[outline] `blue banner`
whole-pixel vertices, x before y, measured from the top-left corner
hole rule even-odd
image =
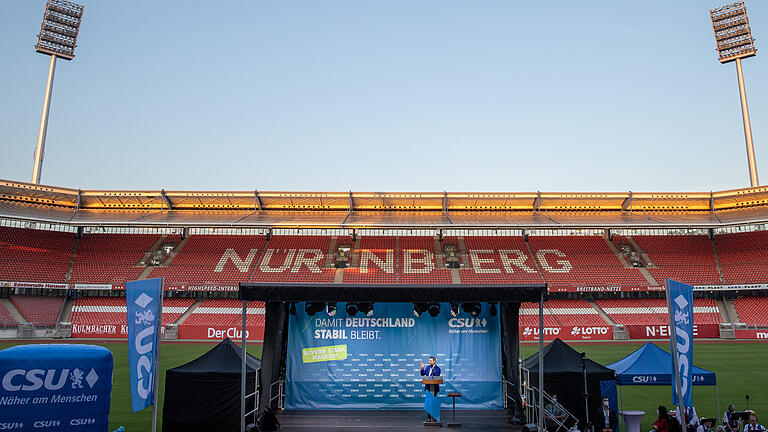
[[[108,425],[113,367],[112,353],[107,348],[90,345],[50,344],[46,345],[20,345],[0,351],[0,430],[27,431],[65,431],[102,432],[107,430]]]
[[[440,422],[440,412],[441,404],[439,398],[435,396],[428,390],[424,390],[425,394],[424,408],[427,413],[431,416],[437,421]]]
[[[693,360],[693,347],[692,343],[693,329],[693,287],[683,283],[668,279],[666,281],[667,298],[670,321],[670,325],[673,329],[673,337],[670,337],[672,358],[672,371],[679,375],[680,383],[680,391],[682,395],[682,406],[692,407],[692,394],[693,382],[692,378]],[[673,404],[680,405],[677,386],[673,383],[672,387],[673,393]],[[675,370],[675,357],[677,361],[677,370]]]
[[[451,317],[449,304],[441,304],[440,313],[434,318],[426,312],[415,318],[412,303],[375,303],[373,316],[362,315],[348,316],[345,312],[346,303],[337,303],[337,316],[329,317],[324,310],[312,316],[305,314],[304,303],[296,304],[296,314],[289,317],[285,407],[291,409],[424,409],[425,393],[420,374],[420,362],[428,363],[429,356],[435,356],[445,384],[440,386],[439,401],[446,392],[461,392],[463,396],[456,401],[457,408],[480,409],[503,409],[500,329],[498,316],[491,316],[485,303],[479,316],[475,317],[463,312],[457,317]]]
[[[159,345],[163,283],[163,278],[126,282],[127,314],[129,356],[129,366],[131,401],[134,413],[154,404],[157,351]]]

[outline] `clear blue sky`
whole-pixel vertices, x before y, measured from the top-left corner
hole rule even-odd
[[[91,189],[320,190],[390,191],[705,191],[744,187],[749,184],[735,64],[718,64],[708,10],[727,1],[445,1],[211,1],[88,0],[74,61],[58,61],[42,180],[44,184]],[[0,178],[30,181],[48,63],[47,57],[33,52],[44,6],[44,0],[1,0],[0,5],[0,77]],[[743,61],[761,181],[768,182],[768,2],[752,0],[746,3],[759,55]]]

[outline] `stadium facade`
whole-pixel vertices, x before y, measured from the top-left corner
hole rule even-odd
[[[273,282],[337,284],[452,284],[463,285],[547,283],[551,298],[547,303],[545,337],[582,340],[668,338],[663,290],[664,278],[678,279],[697,286],[696,320],[698,337],[760,337],[768,324],[758,311],[768,306],[765,296],[768,280],[768,188],[761,187],[711,192],[675,193],[431,193],[220,191],[129,191],[83,190],[0,180],[0,325],[4,336],[69,334],[78,337],[125,337],[125,300],[121,293],[127,280],[163,277],[170,295],[163,314],[167,338],[200,339],[240,338],[238,305],[234,298],[238,282]],[[535,306],[522,305],[520,335],[523,341],[537,337]],[[249,310],[249,338],[258,341],[263,333],[263,305],[255,304]]]

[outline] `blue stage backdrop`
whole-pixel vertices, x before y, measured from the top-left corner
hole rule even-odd
[[[424,409],[424,393],[419,372],[419,361],[427,363],[430,355],[436,356],[445,384],[439,390],[445,407],[450,402],[444,396],[447,391],[461,391],[462,397],[457,400],[457,408],[480,409],[503,409],[500,329],[498,316],[491,316],[485,303],[481,314],[475,318],[463,312],[457,317],[451,317],[448,304],[442,304],[440,314],[433,318],[426,312],[420,317],[414,317],[412,303],[375,303],[374,316],[368,317],[360,313],[353,317],[347,316],[344,303],[338,303],[338,314],[330,318],[325,311],[309,316],[305,313],[304,303],[296,304],[297,313],[290,316],[287,352],[286,409]]]

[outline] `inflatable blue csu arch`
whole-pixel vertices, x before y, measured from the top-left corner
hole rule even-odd
[[[107,431],[112,383],[113,361],[111,352],[106,348],[90,345],[51,344],[47,345],[20,345],[0,351],[0,410],[3,414],[0,420],[0,430],[28,431],[44,429],[50,431],[66,431],[75,430],[84,432]]]

